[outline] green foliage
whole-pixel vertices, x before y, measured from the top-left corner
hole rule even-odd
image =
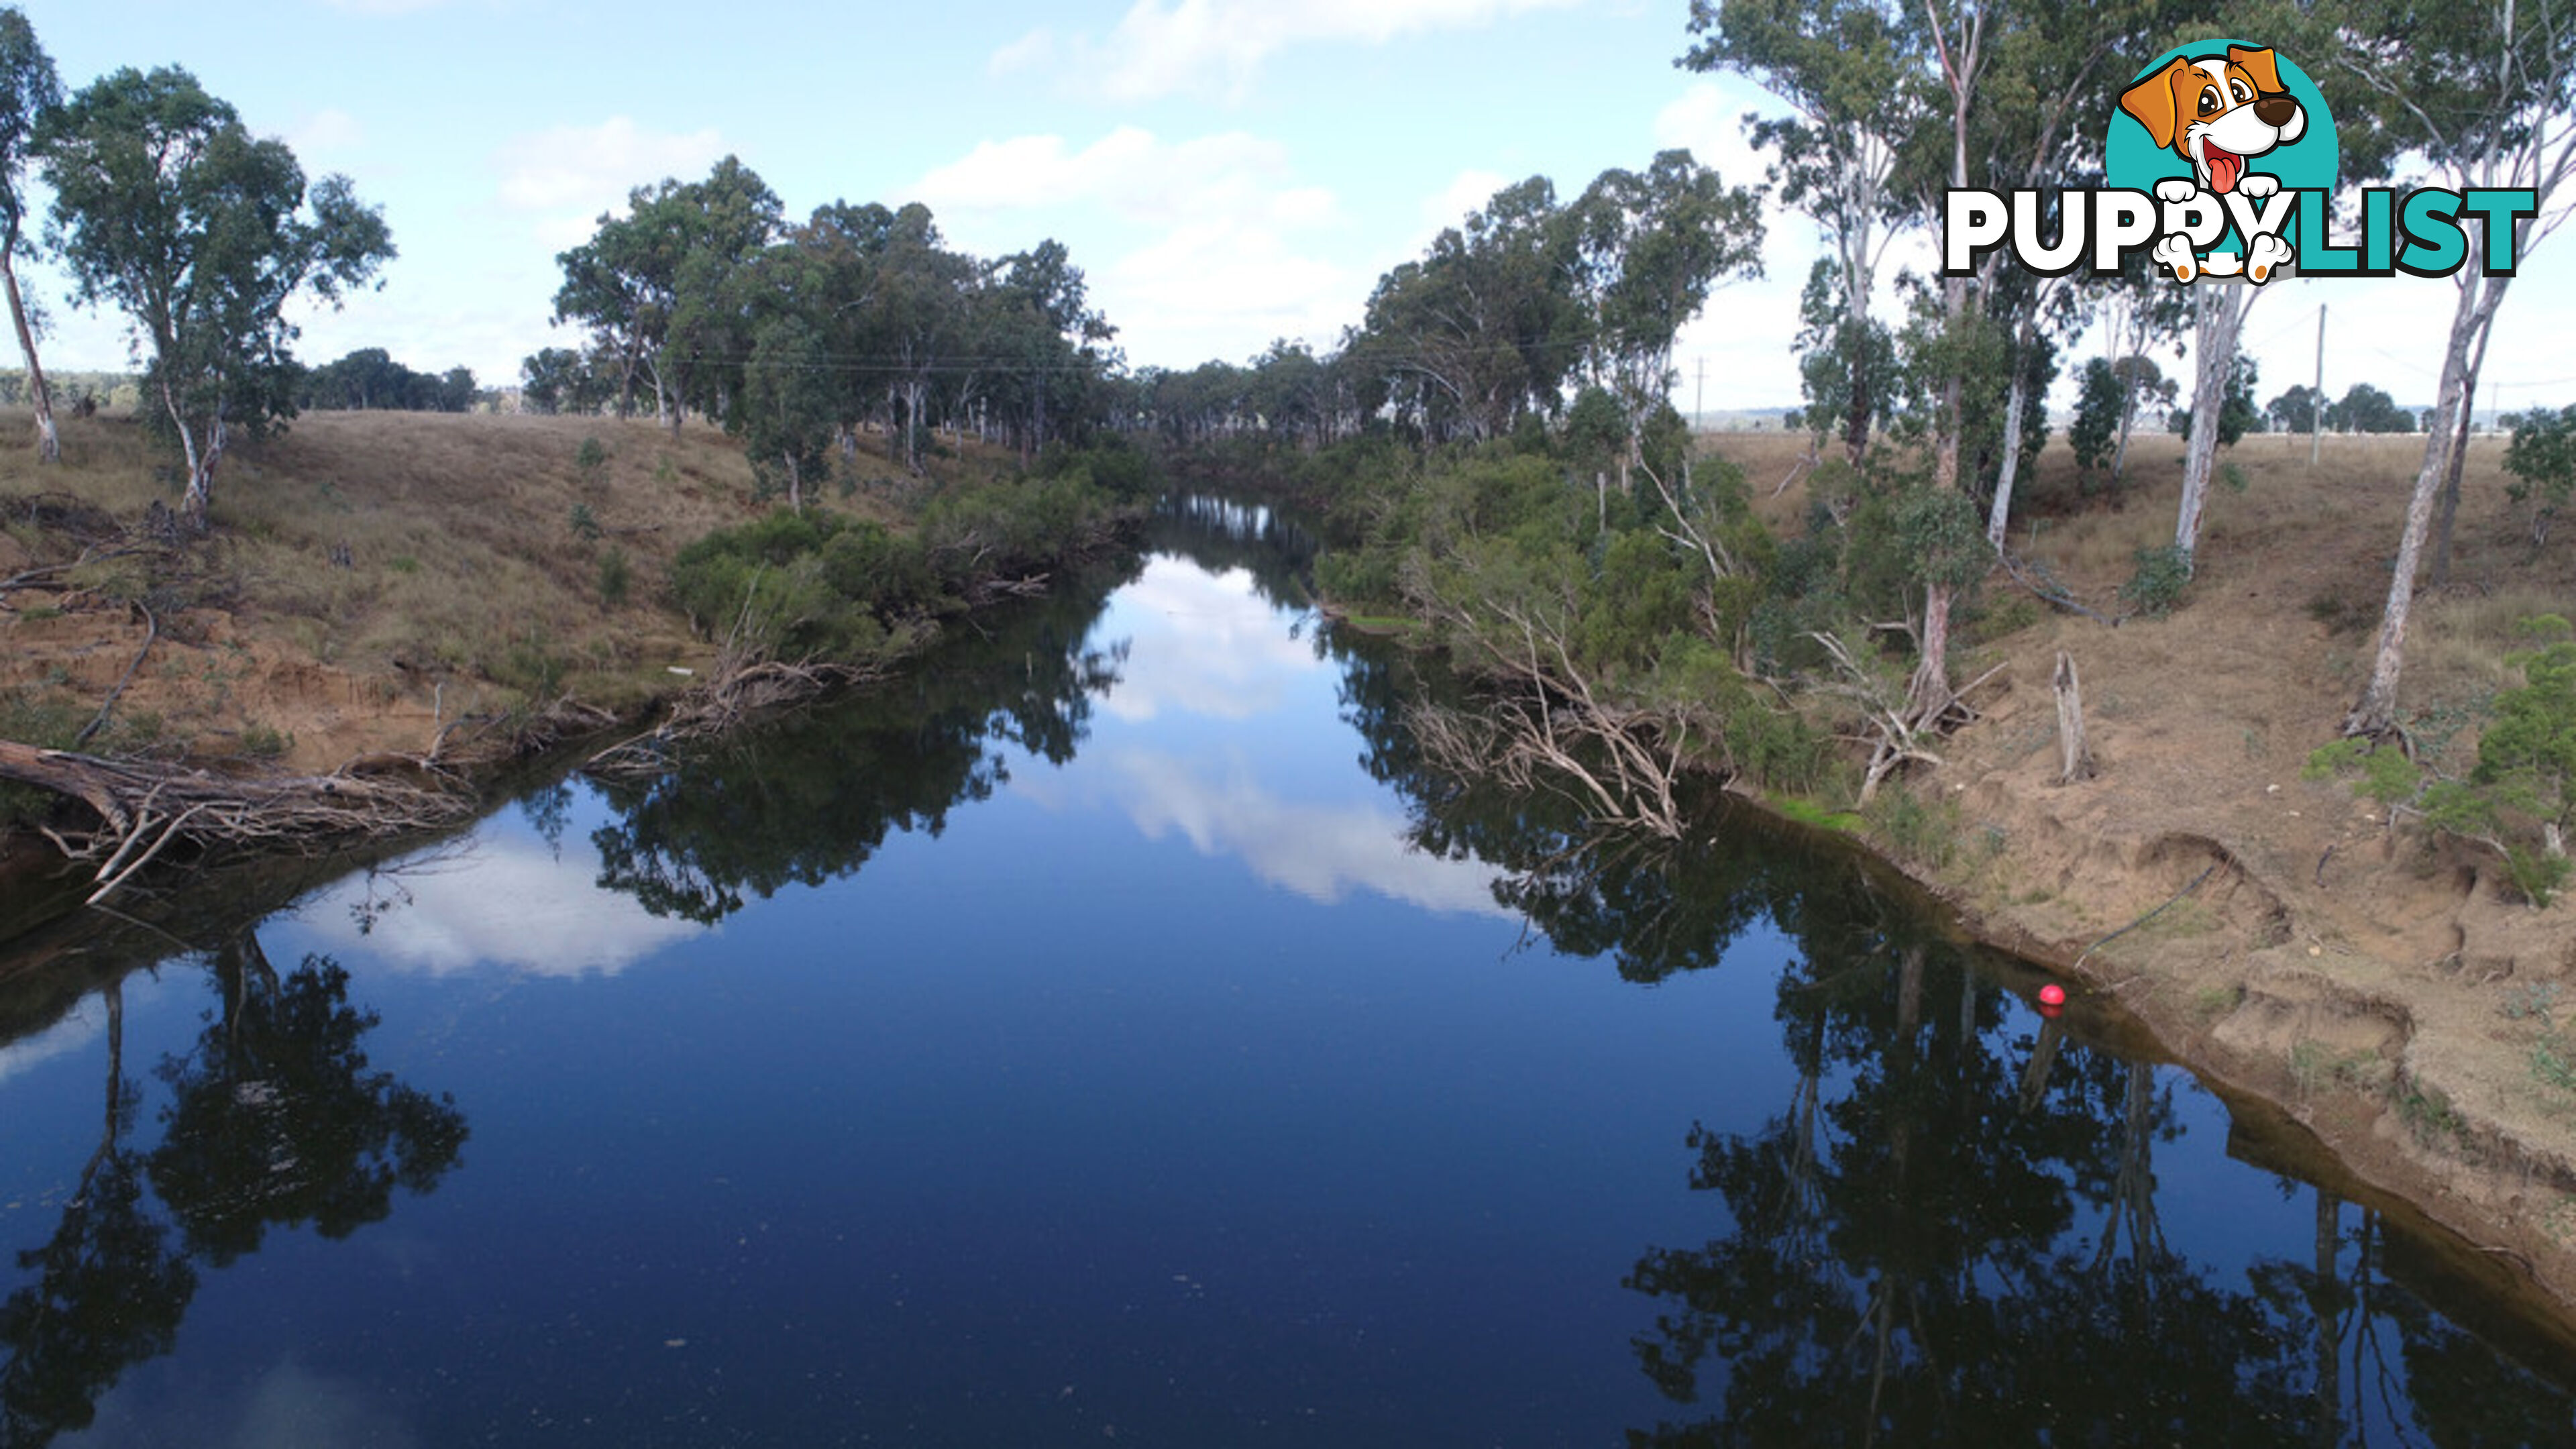
[[[2544,543],[2554,518],[2576,489],[2576,403],[2558,410],[2536,409],[2508,420],[2513,433],[2502,463],[2512,478],[2506,490],[2513,503],[2530,509],[2530,532],[2535,547]]]
[[[1900,393],[1894,337],[1882,321],[1854,314],[1841,272],[1832,257],[1817,258],[1801,300],[1801,329],[1792,345],[1799,358],[1802,388],[1810,406],[1803,410],[1804,421],[1821,440],[1827,433],[1838,433],[1847,445],[1856,437],[1865,442],[1870,430],[1886,426]]]
[[[2508,842],[2504,854],[2508,878],[2524,899],[2537,909],[2547,909],[2571,876],[2571,862],[2565,855],[2556,855],[2520,842]]]
[[[2163,617],[2176,605],[2191,580],[2190,557],[2178,547],[2138,548],[2132,556],[2137,567],[2131,578],[2119,590],[2120,596],[2137,611],[2153,617]]]
[[[57,698],[15,690],[0,694],[0,737],[40,749],[71,749],[86,720],[85,712]],[[41,822],[50,816],[62,799],[51,791],[32,786],[0,781],[0,831],[17,824]]]
[[[253,722],[244,726],[237,741],[240,753],[253,759],[270,760],[281,758],[293,749],[293,735],[262,723]]]
[[[293,400],[298,409],[331,410],[392,410],[459,413],[471,412],[481,394],[471,369],[459,366],[442,373],[417,372],[394,360],[384,348],[357,349],[330,363],[297,372]]]
[[[585,542],[594,542],[603,536],[603,529],[587,503],[575,503],[569,511],[568,526],[574,535]]]
[[[1856,833],[1865,822],[1862,816],[1853,812],[1830,810],[1810,800],[1796,796],[1778,796],[1767,802],[1789,819],[1820,829],[1846,834]]]
[[[147,392],[166,401],[148,415],[181,436],[192,464],[187,508],[192,524],[203,527],[219,440],[227,431],[256,438],[293,415],[290,305],[308,290],[328,304],[369,279],[395,252],[381,213],[360,203],[345,176],[328,176],[311,186],[285,143],[254,138],[231,106],[209,95],[187,71],[165,67],[146,74],[127,67],[103,76],[41,122],[38,143],[54,200],[55,236],[82,305],[110,301],[125,311],[149,347]]]
[[[2250,356],[2240,353],[2234,359],[2221,405],[2218,442],[2220,446],[2232,447],[2249,432],[2261,432],[2265,429],[2266,416],[2254,403],[2254,390],[2258,379],[2256,364]],[[2188,436],[2191,427],[2192,409],[2175,407],[2168,414],[2168,426],[2174,434]]]
[[[2545,1036],[2531,1048],[2530,1065],[2534,1079],[2562,1093],[2576,1094],[2576,1064],[2571,1064],[2563,1042],[2552,1036]]]
[[[2302,779],[2315,780],[2356,776],[2354,793],[2390,806],[2413,799],[2424,784],[2421,769],[2400,750],[2374,748],[2368,740],[2346,737],[2313,750],[2302,772]]]
[[[2404,434],[2417,432],[2416,416],[2412,411],[2398,406],[2385,391],[2366,383],[2358,383],[2349,389],[2343,399],[2327,406],[2325,421],[2328,428],[2337,431],[2373,434]]]
[[[2266,415],[2275,431],[2304,434],[2310,432],[2320,420],[2318,415],[2322,405],[2322,394],[2307,384],[2297,384],[2287,389],[2266,406]]]
[[[1910,490],[1897,502],[1894,520],[1895,543],[1912,562],[1913,577],[1923,584],[1943,584],[1954,590],[1964,589],[1984,577],[1994,560],[1975,501],[1959,491],[1919,488]]]
[[[586,478],[595,477],[606,464],[608,456],[607,451],[598,437],[594,435],[586,435],[578,448],[575,459],[577,467]]]
[[[2535,632],[2554,632],[2561,637],[2539,649],[2511,656],[2523,668],[2526,684],[2497,696],[2496,717],[2481,736],[2476,782],[2495,789],[2503,803],[2564,826],[2576,825],[2576,642],[2566,638],[2567,620],[2553,615],[2525,623]]]
[[[1087,547],[1114,524],[1110,502],[1080,465],[1052,477],[958,485],[943,490],[924,505],[913,534],[897,535],[873,522],[830,512],[780,509],[747,524],[713,533],[686,546],[674,558],[669,582],[672,598],[706,634],[778,657],[848,660],[875,656],[903,636],[912,622],[965,608],[969,593],[986,581],[1035,573]]]
[[[598,588],[603,601],[612,606],[623,605],[629,597],[632,575],[630,562],[622,548],[612,546],[603,554],[598,565]]]
[[[2303,774],[2306,778],[2355,777],[2355,792],[2394,808],[2412,808],[2431,831],[2485,844],[2501,857],[2514,888],[2536,907],[2546,908],[2571,876],[2569,859],[2531,838],[2576,823],[2576,643],[2565,619],[2552,615],[2523,621],[2525,632],[2550,641],[2543,648],[2509,657],[2524,668],[2527,683],[2497,696],[2494,719],[2480,738],[2479,763],[2466,781],[2433,777],[2403,752],[2354,739],[2340,740],[2313,751]]]
[[[2079,377],[2077,406],[2068,434],[2078,468],[2090,476],[2108,466],[2125,401],[2125,390],[2109,359],[2098,357],[2088,360]]]
[[[1898,854],[1936,872],[1948,869],[1956,858],[1961,822],[1958,805],[1943,797],[1925,803],[1901,783],[1893,783],[1879,791],[1861,812],[1873,831]]]

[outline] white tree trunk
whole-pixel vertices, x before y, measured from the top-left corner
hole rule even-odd
[[[2003,449],[1998,479],[1987,530],[1990,545],[1999,553],[2004,550],[2012,497],[2016,482],[2027,390],[2026,375],[2017,365],[2009,388],[2003,428]],[[2029,324],[2024,322],[2020,344],[2025,347],[2029,344]]]
[[[2052,682],[2058,718],[2061,749],[2061,785],[2094,777],[2095,768],[2085,736],[2078,672],[2070,654],[2059,650]]]
[[[27,363],[30,402],[34,409],[37,426],[37,454],[39,463],[55,463],[60,461],[59,440],[49,392],[11,259],[18,238],[13,233],[0,243],[0,283],[5,283],[6,294],[17,336]]]
[[[2493,318],[2510,278],[2485,276],[2464,268],[2459,285],[2460,296],[2446,350],[2436,411],[2427,432],[2425,452],[2410,502],[2376,642],[2371,677],[2343,726],[2347,736],[2381,736],[2395,729],[2396,698],[2417,568],[2430,528],[2435,503],[2447,473],[2449,450],[2462,407],[2472,341]]]
[[[2188,574],[2194,569],[2198,534],[2220,434],[2220,424],[2243,318],[2254,300],[2253,295],[2241,296],[2227,286],[2203,278],[2197,299],[2198,333],[2195,348],[2195,384],[2182,494],[2174,542]]]

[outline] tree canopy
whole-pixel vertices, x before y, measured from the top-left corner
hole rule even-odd
[[[185,453],[188,475],[185,513],[192,527],[205,528],[214,476],[233,428],[258,437],[293,415],[290,301],[309,290],[327,303],[372,278],[395,251],[381,212],[360,202],[348,178],[328,175],[311,186],[285,143],[252,137],[232,106],[209,94],[184,70],[167,66],[147,73],[124,67],[85,88],[42,126],[38,146],[55,199],[50,237],[70,269],[82,305],[110,302],[127,314],[147,361],[145,389]]]

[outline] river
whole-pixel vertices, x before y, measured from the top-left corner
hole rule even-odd
[[[1409,747],[1404,703],[1441,685],[1398,650],[1330,628],[1300,605],[1301,534],[1257,509],[1196,499],[1167,506],[1143,555],[975,624],[889,685],[782,721],[656,778],[542,783],[458,838],[374,863],[211,884],[149,929],[56,924],[0,963],[0,1445],[594,1445],[2527,1444],[2575,1442],[2576,1333],[2496,1264],[2347,1180],[2278,1113],[2214,1096],[2105,1005],[2041,1015],[2033,969],[1974,948],[1855,851],[1708,800],[1685,842],[1589,841],[1568,803],[1441,775]]]

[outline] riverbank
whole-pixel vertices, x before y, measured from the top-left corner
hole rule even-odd
[[[432,760],[470,787],[512,760],[569,739],[634,725],[707,687],[758,623],[789,631],[802,617],[752,620],[753,606],[884,613],[832,663],[870,671],[891,664],[976,600],[1037,586],[1050,562],[1084,552],[1113,501],[1086,476],[1017,490],[1018,460],[1006,451],[942,438],[919,476],[866,449],[836,459],[838,478],[807,503],[816,526],[755,540],[757,588],[727,591],[723,618],[692,618],[677,579],[699,541],[770,518],[779,507],[733,441],[703,424],[673,432],[644,419],[381,413],[313,413],[286,435],[228,458],[207,538],[183,539],[161,524],[167,471],[133,417],[68,419],[62,467],[39,469],[9,430],[32,427],[23,414],[0,419],[0,739],[145,762],[157,768],[315,777],[368,761],[395,771]],[[788,557],[830,531],[911,568],[915,591],[900,601],[833,596],[828,560]],[[0,786],[0,823],[34,846],[52,798],[25,786]]]
[[[2565,905],[2544,914],[2510,897],[2494,861],[2390,827],[2384,808],[2303,769],[2356,690],[2385,553],[2419,443],[2335,438],[2311,475],[2303,444],[2256,438],[2236,450],[2247,486],[2212,497],[2198,580],[2174,613],[2105,627],[1990,579],[1961,678],[1999,669],[1981,711],[1868,827],[1872,845],[1955,906],[1985,938],[2068,973],[2149,1023],[2172,1052],[2206,1076],[2279,1104],[2355,1170],[2494,1252],[2563,1304],[2576,1299],[2576,1083],[2557,1026],[2576,951]],[[324,772],[366,754],[420,754],[446,738],[485,739],[499,758],[553,700],[581,700],[591,720],[636,719],[705,677],[718,646],[667,601],[672,567],[687,542],[770,512],[738,450],[713,431],[587,419],[321,414],[232,465],[214,539],[183,549],[154,542],[140,526],[163,489],[129,420],[75,420],[60,475],[0,450],[0,579],[44,578],[5,591],[0,698],[18,719],[65,731],[103,717],[94,749]],[[2509,682],[2514,621],[2576,600],[2565,552],[2534,558],[2495,481],[2495,443],[2481,440],[2462,517],[2457,585],[2421,604],[2406,693],[2420,738],[2457,768],[2485,705]],[[2014,549],[2104,613],[2116,613],[2134,553],[2170,532],[2174,444],[2142,438],[2131,463],[2140,484],[2112,504],[2076,495],[2061,453],[2043,459]],[[1794,438],[1718,437],[1775,533],[1793,538],[1809,503]],[[2058,787],[2048,674],[2061,648],[2083,669],[2098,778]],[[968,453],[918,482],[865,476],[823,505],[838,516],[901,527],[904,502],[941,478],[1007,472],[1010,460]]]
[[[2420,438],[2329,438],[2312,474],[2305,441],[2252,437],[2233,451],[2249,483],[2211,496],[2198,577],[2172,614],[2104,623],[2043,608],[1997,577],[1963,678],[2000,668],[1975,721],[1939,746],[1941,764],[1912,773],[1901,829],[1873,828],[1873,845],[1947,900],[1983,938],[2078,978],[2077,1000],[2115,998],[2195,1072],[2277,1103],[2355,1170],[2512,1265],[2562,1304],[2576,1304],[2576,1085],[2559,1028],[2576,1008],[2576,921],[2566,903],[2538,912],[2520,899],[2491,854],[2426,838],[2340,779],[2306,777],[2310,751],[2333,740],[2360,683]],[[2576,604],[2576,571],[2565,548],[2536,558],[2496,476],[2501,439],[2474,443],[2451,586],[2421,596],[2409,647],[2404,706],[2428,758],[2463,774],[2488,707],[2517,677],[2506,662],[2519,618]],[[2141,439],[2130,465],[2146,482],[2111,510],[2075,499],[2060,452],[2046,459],[2014,547],[2104,614],[2118,615],[2133,551],[2168,539],[2179,485],[2174,442]],[[1746,468],[1761,509],[1784,528],[1805,509],[1803,480],[1774,492],[1793,467],[1793,440],[1719,437],[1714,448]],[[2060,786],[2051,672],[2060,649],[2080,668],[2096,779]]]

